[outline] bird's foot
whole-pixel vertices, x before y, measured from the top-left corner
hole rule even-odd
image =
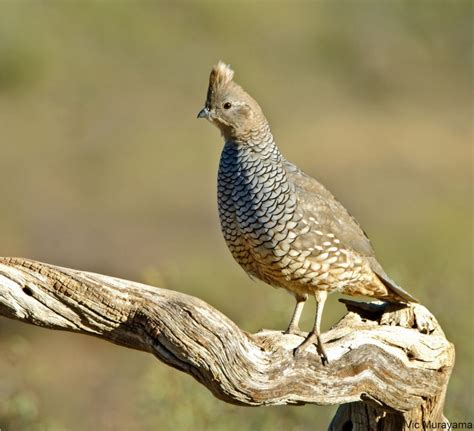
[[[316,348],[318,353],[321,358],[323,366],[329,364],[329,361],[323,344],[320,338],[320,336],[315,333],[310,333],[308,336],[293,352],[294,357],[299,356],[308,346],[312,344],[316,344]]]
[[[300,336],[305,338],[307,335],[307,333],[299,329],[298,325],[290,325],[283,333],[283,334],[288,335],[288,334]]]

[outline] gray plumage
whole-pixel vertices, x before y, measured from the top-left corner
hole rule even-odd
[[[406,303],[417,301],[388,277],[376,259],[369,240],[357,222],[324,186],[284,159],[275,143],[267,121],[260,107],[233,79],[233,71],[221,61],[211,72],[206,105],[198,116],[207,118],[221,130],[226,142],[221,155],[218,177],[218,203],[221,226],[225,240],[233,256],[248,274],[276,287],[286,288],[296,296],[297,304],[287,332],[296,332],[303,305],[309,295],[314,295],[318,306],[313,330],[298,351],[317,340],[318,352],[327,361],[324,348],[319,338],[321,314],[327,294],[336,291],[350,295],[362,294],[390,301]]]

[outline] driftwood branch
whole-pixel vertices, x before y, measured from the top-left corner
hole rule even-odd
[[[229,403],[252,406],[313,403],[323,405],[341,405],[329,428],[335,430],[397,430],[410,429],[410,422],[444,422],[443,407],[447,385],[454,362],[454,348],[446,339],[437,321],[425,307],[417,305],[402,309],[383,303],[357,303],[345,300],[349,313],[323,336],[330,364],[323,367],[314,347],[295,358],[291,352],[303,340],[299,337],[266,330],[252,335],[240,329],[224,315],[201,300],[184,294],[112,277],[59,267],[19,258],[0,258],[0,315],[39,326],[92,335],[134,349],[152,353],[161,361],[191,375],[220,399]]]

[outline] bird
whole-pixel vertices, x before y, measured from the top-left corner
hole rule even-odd
[[[296,303],[286,334],[300,334],[299,323],[305,302],[312,296],[317,301],[313,329],[294,351],[296,357],[310,345],[314,343],[323,364],[329,363],[326,350],[321,340],[320,326],[324,306],[329,293],[336,292],[351,296],[363,295],[408,306],[419,301],[391,280],[376,259],[374,250],[369,239],[359,224],[336,198],[318,181],[284,158],[276,143],[267,120],[260,106],[234,79],[234,71],[226,63],[219,61],[211,70],[205,104],[198,114],[198,118],[205,118],[219,129],[224,140],[218,171],[217,192],[218,210],[221,228],[226,243],[232,255],[248,275],[277,288],[284,288],[295,296]]]

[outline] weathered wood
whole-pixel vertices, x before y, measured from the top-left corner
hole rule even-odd
[[[0,258],[0,315],[47,328],[64,330],[92,335],[130,348],[152,353],[163,362],[191,375],[220,399],[229,403],[251,406],[313,403],[323,405],[342,404],[330,426],[330,430],[407,430],[409,420],[441,422],[445,420],[442,413],[445,394],[454,359],[454,347],[446,339],[437,321],[424,306],[416,305],[401,309],[383,302],[369,303],[345,302],[349,310],[348,314],[323,336],[330,364],[323,366],[313,346],[295,358],[292,350],[303,340],[298,336],[267,330],[252,334],[241,330],[224,315],[201,300],[181,293],[102,275],[54,266],[20,258]]]

